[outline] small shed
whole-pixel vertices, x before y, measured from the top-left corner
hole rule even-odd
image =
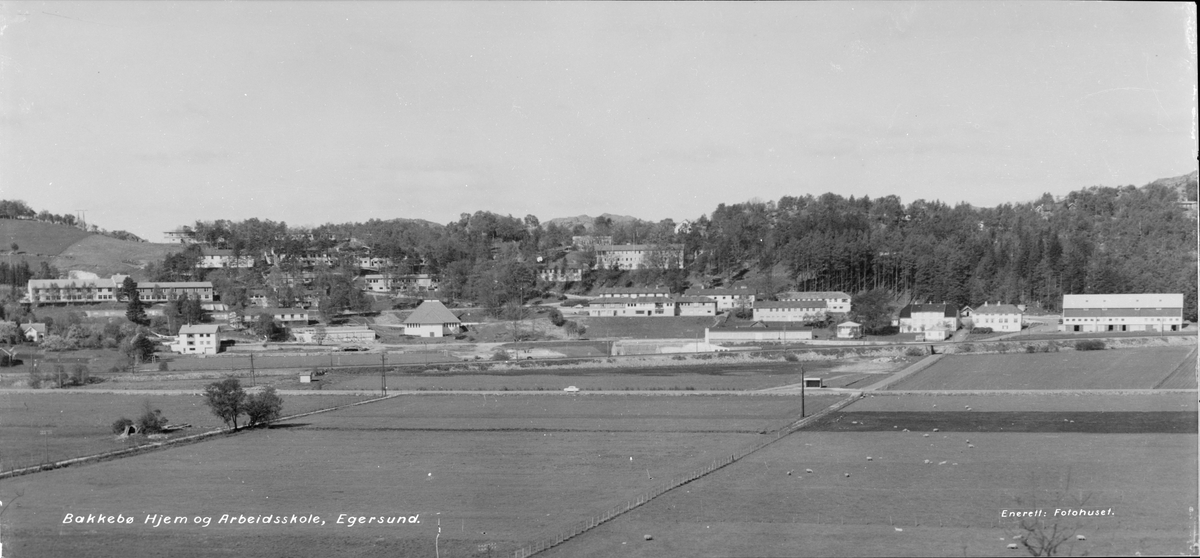
[[[822,378],[806,377],[804,380],[804,387],[809,388],[825,388],[824,382]]]
[[[851,321],[847,321],[836,325],[836,336],[840,339],[857,339],[863,337],[862,325]]]

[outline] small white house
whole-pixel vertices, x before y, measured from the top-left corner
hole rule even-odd
[[[176,342],[170,346],[171,350],[182,354],[216,354],[220,348],[220,337],[218,325],[204,324],[202,325],[185,325],[180,328]]]
[[[862,325],[851,321],[847,321],[836,325],[836,337],[840,339],[857,339],[863,337]]]
[[[461,321],[441,302],[437,300],[424,300],[404,321],[405,335],[421,337],[439,337],[458,334],[461,330]]]
[[[46,323],[26,323],[19,326],[22,334],[27,341],[39,343],[45,338],[46,332]]]

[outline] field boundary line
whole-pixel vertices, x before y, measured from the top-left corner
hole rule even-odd
[[[1194,347],[1188,354],[1184,356],[1179,365],[1178,365],[1169,373],[1153,386],[1153,389],[1158,389],[1169,381],[1187,364],[1189,359],[1197,352],[1198,347]]]
[[[230,428],[224,428],[164,441],[144,444],[133,447],[47,463],[0,472],[0,479],[5,479],[78,465],[83,465],[142,454],[148,452],[201,442],[222,434],[233,434],[251,431],[254,429],[243,427],[235,431]],[[269,425],[294,419],[389,399],[400,396],[396,394],[363,401],[359,401],[324,409],[315,410],[279,418],[265,423]]]
[[[780,440],[794,432],[826,416],[843,408],[864,397],[863,392],[856,392],[848,397],[810,416],[799,419],[786,426],[775,431],[772,438],[764,441],[756,442],[745,449],[715,460],[704,468],[688,473],[673,476],[665,483],[637,494],[622,504],[606,510],[597,515],[593,515],[582,521],[577,521],[558,531],[552,536],[541,539],[514,551],[514,558],[526,558],[555,546],[593,529],[643,505],[672,490],[715,472]]]
[[[879,391],[912,375],[931,366],[942,359],[945,355],[941,353],[930,355],[905,369],[889,377],[874,384],[864,387],[862,391]]]

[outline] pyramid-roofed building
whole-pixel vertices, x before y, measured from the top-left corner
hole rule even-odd
[[[461,331],[461,321],[439,300],[425,300],[404,320],[405,334],[420,337],[441,337],[447,335],[455,335]]]

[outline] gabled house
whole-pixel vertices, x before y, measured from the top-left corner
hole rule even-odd
[[[47,331],[46,323],[27,323],[25,324],[18,324],[22,335],[29,342],[39,343],[45,338]]]
[[[863,336],[862,325],[851,321],[846,321],[836,325],[836,337],[840,339],[857,339]]]
[[[926,341],[943,340],[951,336],[961,326],[956,305],[941,303],[943,304],[910,304],[901,309],[898,316],[898,321],[900,333],[924,333]]]
[[[457,335],[461,330],[461,321],[441,302],[437,300],[425,300],[403,321],[405,335],[421,337],[442,337],[446,335]]]
[[[686,291],[685,295],[696,297],[706,297],[716,301],[717,311],[746,308],[754,308],[757,292],[746,287],[718,287],[716,288],[691,288]]]

